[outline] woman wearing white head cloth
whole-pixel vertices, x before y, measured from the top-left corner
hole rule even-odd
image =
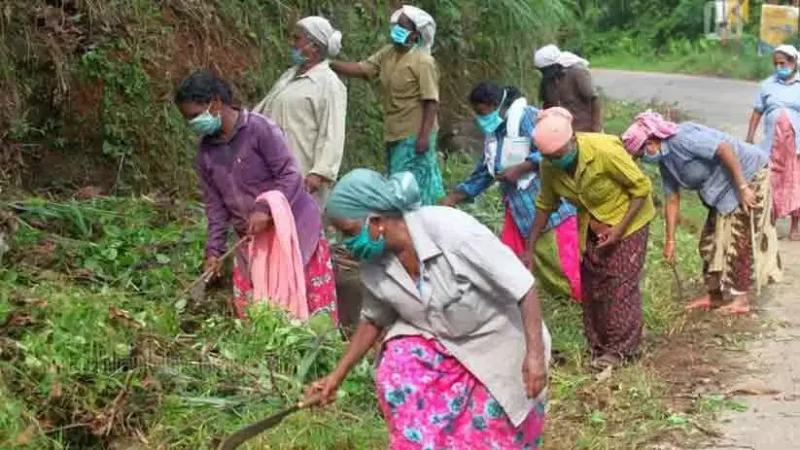
[[[285,135],[290,149],[296,157],[305,179],[305,188],[315,196],[321,209],[324,205],[331,184],[336,180],[343,156],[345,133],[345,121],[347,105],[347,90],[330,66],[328,57],[338,55],[341,49],[341,33],[333,28],[326,18],[311,16],[301,20],[295,25],[291,51],[292,67],[283,74],[263,100],[254,108],[254,112],[266,115],[278,123]]]
[[[800,77],[798,77],[798,50],[792,45],[781,45],[775,49],[773,56],[775,73],[763,81],[756,97],[746,141],[752,144],[761,118],[764,117],[764,138],[762,142],[762,149],[771,156],[771,164],[772,214],[773,218],[791,216],[790,240],[800,240],[800,159],[797,154],[800,147],[798,128],[800,124]]]
[[[434,41],[436,26],[432,17],[421,9],[406,5],[393,13],[390,19],[391,26],[389,35],[393,43],[384,47],[364,61],[358,63],[346,62],[331,62],[331,68],[341,75],[369,79],[380,78],[384,111],[384,137],[388,152],[388,174],[407,171],[413,173],[419,185],[423,204],[435,204],[444,194],[443,186],[436,153],[436,138],[438,129],[437,116],[439,97],[439,72],[431,52]]]
[[[548,45],[536,51],[534,58],[535,65],[542,73],[543,78],[540,87],[540,98],[545,109],[558,106],[563,107],[572,113],[574,119],[573,128],[580,132],[601,132],[603,127],[602,120],[602,110],[598,94],[592,82],[591,74],[588,69],[589,62],[570,52],[562,52],[556,45]]]

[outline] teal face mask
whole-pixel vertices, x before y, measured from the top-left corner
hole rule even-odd
[[[500,115],[499,110],[496,110],[491,113],[481,116],[477,116],[476,120],[478,127],[482,130],[485,135],[489,135],[495,132],[500,125],[505,121]]]
[[[221,116],[215,116],[210,113],[209,107],[201,114],[188,122],[191,128],[197,135],[204,136],[217,134],[221,128],[222,123]]]
[[[572,150],[559,158],[554,159],[550,159],[551,164],[555,167],[560,168],[558,169],[564,170],[568,167],[573,163],[577,156],[577,149],[573,148]]]
[[[500,105],[498,108],[488,114],[476,117],[476,122],[478,126],[483,132],[486,135],[490,135],[496,131],[497,129],[504,121],[500,114]],[[502,106],[505,101],[507,93],[504,89],[502,100],[498,103]]]
[[[369,218],[362,227],[359,234],[350,238],[343,240],[342,243],[347,250],[354,256],[363,261],[370,261],[379,258],[385,251],[385,238],[382,236],[375,240],[372,239],[369,234]]]
[[[308,62],[308,57],[302,55],[301,50],[293,47],[291,50],[291,61],[294,66],[300,66]]]
[[[642,161],[645,163],[649,164],[658,165],[664,157],[660,151],[659,152],[653,155],[649,154],[646,152],[642,155]]]
[[[407,30],[398,24],[391,25],[390,36],[393,42],[399,45],[408,46],[407,43],[408,37],[410,36],[411,32]]]
[[[775,74],[778,78],[782,80],[786,80],[792,75],[793,69],[784,67],[783,68],[779,68],[775,70]]]

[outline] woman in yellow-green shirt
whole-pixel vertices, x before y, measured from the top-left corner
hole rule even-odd
[[[550,213],[558,207],[561,197],[577,207],[582,256],[581,273],[583,292],[583,310],[585,334],[593,355],[592,367],[598,370],[617,365],[634,355],[642,336],[642,312],[640,286],[646,254],[650,222],[656,214],[651,196],[652,185],[648,177],[638,168],[617,137],[603,134],[572,132],[572,115],[564,108],[557,107],[541,111],[534,133],[534,140],[544,158],[540,167],[541,188],[536,201],[537,212],[529,243],[532,249],[541,234]]]

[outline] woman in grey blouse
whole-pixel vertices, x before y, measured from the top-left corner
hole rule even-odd
[[[624,145],[631,155],[642,158],[644,162],[659,165],[665,197],[666,230],[664,256],[671,265],[675,263],[675,235],[680,209],[680,189],[697,191],[709,212],[700,240],[700,248],[707,294],[688,304],[688,308],[718,308],[731,314],[745,314],[749,312],[747,293],[754,277],[758,287],[769,280],[777,281],[781,276],[776,233],[771,219],[770,174],[767,155],[758,148],[711,128],[692,122],[677,124],[665,120],[657,113],[648,111],[637,116],[635,122],[623,135]],[[727,290],[734,300],[724,306],[723,294]]]
[[[533,288],[534,280],[524,265],[491,231],[469,215],[452,208],[433,206],[420,207],[419,188],[412,174],[402,171],[387,179],[372,170],[358,169],[343,177],[330,194],[326,213],[345,238],[343,243],[352,255],[362,260],[361,274],[364,291],[362,320],[344,357],[331,374],[313,384],[309,391],[322,391],[325,404],[331,401],[348,372],[386,331],[375,375],[380,405],[389,426],[391,448],[447,449],[462,448],[539,448],[545,415],[544,404],[550,336],[542,321],[539,300]]]

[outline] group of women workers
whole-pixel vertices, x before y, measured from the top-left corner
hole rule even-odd
[[[335,314],[332,262],[322,227],[321,205],[349,253],[360,260],[364,293],[361,322],[336,370],[311,386],[329,404],[348,373],[379,339],[383,339],[375,373],[380,405],[387,421],[392,449],[539,448],[544,424],[550,336],[543,322],[532,270],[540,289],[573,297],[582,304],[586,336],[596,370],[614,367],[635,355],[642,336],[641,282],[652,218],[656,215],[651,182],[635,161],[658,165],[666,198],[664,257],[674,264],[681,189],[697,191],[710,212],[699,243],[708,294],[692,302],[689,307],[717,308],[733,313],[748,312],[748,288],[781,278],[773,220],[784,215],[793,216],[792,239],[799,239],[800,202],[796,128],[800,103],[796,50],[783,46],[775,52],[776,75],[764,82],[753,112],[749,142],[761,117],[765,116],[765,150],[697,123],[675,124],[650,111],[641,114],[621,137],[603,134],[600,107],[584,60],[550,46],[537,51],[536,64],[546,76],[541,95],[549,98],[546,110],[537,109],[514,87],[481,82],[468,95],[484,137],[483,152],[469,178],[445,196],[436,158],[438,72],[430,52],[436,25],[426,12],[407,5],[392,15],[389,36],[393,42],[362,63],[327,62],[338,50],[338,37],[321,17],[299,23],[293,48],[294,72],[287,73],[254,112],[233,106],[231,89],[226,82],[208,72],[197,72],[182,82],[174,99],[192,128],[202,136],[197,161],[209,224],[206,269],[219,270],[230,224],[240,236],[255,238],[236,255],[234,274],[237,315],[254,294],[295,298],[287,308],[304,318],[322,310]],[[336,157],[315,161],[315,151],[338,153],[342,125],[328,117],[341,109],[341,101],[325,103],[326,115],[308,119],[317,138],[335,136],[334,145],[318,146],[303,133],[298,108],[324,86],[342,93],[331,73],[382,80],[389,177],[367,169],[355,169],[333,184],[339,166]],[[499,183],[507,211],[499,240],[488,228],[453,206],[483,194],[495,181]],[[302,91],[285,89],[307,73]],[[272,262],[290,261],[292,270],[278,271]]]

